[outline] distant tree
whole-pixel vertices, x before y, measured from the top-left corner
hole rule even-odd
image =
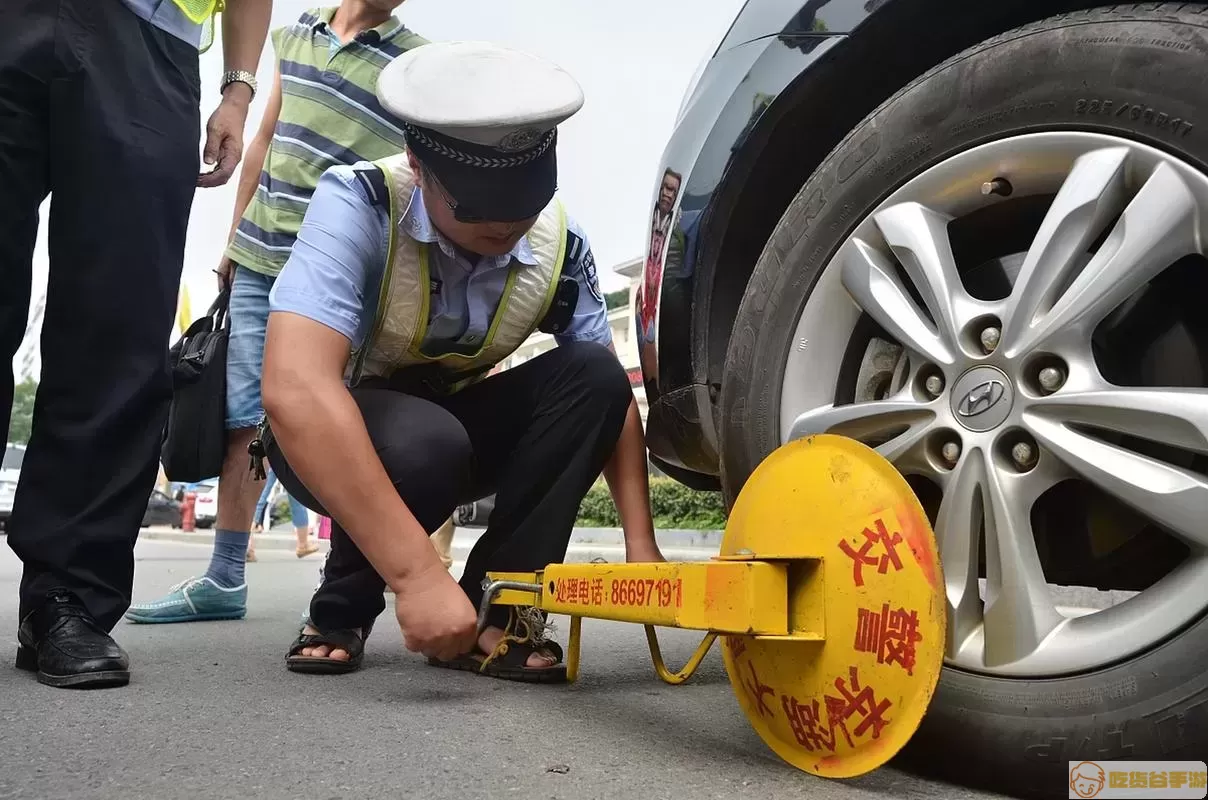
[[[605,298],[606,306],[608,310],[612,310],[616,308],[628,306],[629,300],[629,289],[623,289],[617,291],[606,293]]]
[[[15,386],[11,416],[7,439],[8,442],[24,444],[28,443],[32,426],[34,402],[38,384],[35,380],[29,378]]]

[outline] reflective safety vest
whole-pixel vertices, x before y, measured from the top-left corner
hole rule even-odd
[[[178,7],[185,17],[195,24],[204,26],[198,52],[205,53],[213,43],[214,18],[225,9],[225,0],[173,0],[174,4]]]
[[[489,370],[516,350],[541,324],[554,300],[567,247],[567,222],[561,203],[555,198],[542,212],[526,237],[538,264],[534,267],[513,259],[500,299],[483,342],[475,351],[449,352],[447,343],[424,344],[430,313],[429,245],[415,240],[403,233],[401,225],[416,186],[405,152],[374,162],[385,175],[391,222],[388,251],[374,324],[364,343],[352,357],[346,377],[354,384],[364,375],[389,377],[399,370],[420,365],[438,365],[446,392],[456,391],[484,376]]]

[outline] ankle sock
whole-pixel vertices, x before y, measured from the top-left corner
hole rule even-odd
[[[212,559],[205,575],[223,588],[236,588],[245,582],[245,572],[246,554],[250,537],[249,533],[221,529],[216,531]]]

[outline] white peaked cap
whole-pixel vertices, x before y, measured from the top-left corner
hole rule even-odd
[[[378,79],[377,96],[385,109],[412,126],[428,129],[444,136],[507,153],[525,150],[582,108],[584,97],[580,86],[570,74],[557,65],[536,56],[487,42],[458,41],[429,43],[403,53],[384,68]]]

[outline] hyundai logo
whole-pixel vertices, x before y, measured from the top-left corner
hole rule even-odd
[[[1005,384],[1001,381],[992,379],[982,382],[966,393],[959,403],[957,410],[959,416],[967,418],[975,417],[988,411],[1001,401],[1005,393]]]

